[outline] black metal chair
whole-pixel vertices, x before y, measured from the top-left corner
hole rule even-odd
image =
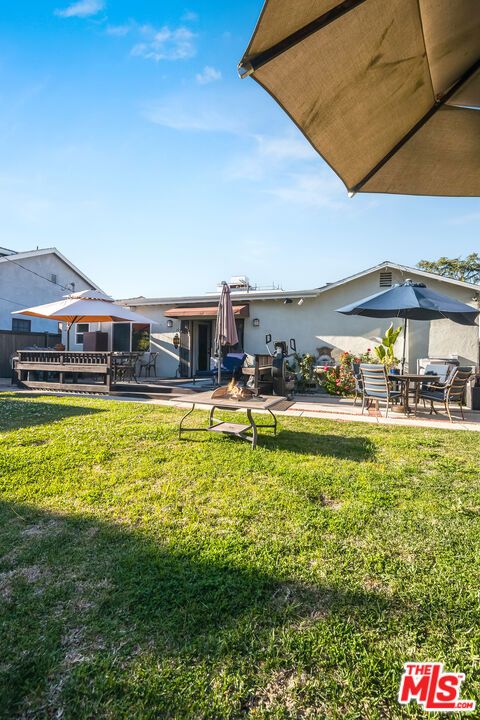
[[[446,384],[424,383],[423,382],[417,393],[415,400],[415,412],[419,399],[431,401],[430,414],[434,412],[438,414],[433,403],[442,403],[448,415],[450,422],[453,422],[450,407],[451,403],[459,405],[462,418],[464,420],[463,406],[464,402],[466,386],[473,373],[472,367],[458,367],[451,375],[449,380]]]
[[[354,405],[356,405],[358,397],[363,394],[363,385],[361,373],[360,368],[360,363],[355,363],[355,361],[352,365],[352,373],[354,378],[355,384],[355,390]]]
[[[114,382],[124,382],[133,381],[138,382],[137,378],[136,369],[138,358],[138,353],[130,352],[124,352],[113,356]]]
[[[360,368],[362,386],[362,415],[366,407],[373,401],[378,407],[379,401],[386,402],[386,416],[387,418],[390,405],[394,400],[399,400],[402,395],[401,391],[396,390],[392,390],[384,364],[373,364],[361,363]]]
[[[140,367],[138,377],[141,377],[143,369],[145,372],[145,377],[150,377],[152,370],[154,377],[157,377],[156,372],[156,364],[157,358],[159,354],[158,352],[151,352],[148,358],[140,360]]]

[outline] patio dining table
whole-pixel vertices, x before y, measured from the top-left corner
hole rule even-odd
[[[287,399],[282,396],[254,396],[248,399],[233,399],[222,397],[213,397],[213,391],[207,391],[193,394],[190,399],[182,398],[182,402],[189,402],[192,406],[182,418],[179,427],[179,438],[182,439],[182,433],[189,432],[213,432],[232,435],[250,443],[253,449],[257,447],[258,428],[272,428],[276,436],[277,420],[273,410],[280,403]],[[200,427],[184,427],[184,421],[194,410],[197,405],[205,405],[210,407],[208,426]],[[215,417],[215,410],[245,410],[247,415],[248,424],[226,422],[219,418]],[[258,424],[253,415],[254,411],[268,413],[273,420],[273,424]]]
[[[409,405],[409,397],[410,385],[412,384],[416,387],[419,383],[426,382],[437,382],[441,379],[439,375],[429,374],[428,375],[417,373],[389,373],[388,377],[390,381],[395,381],[400,383],[402,387],[402,393],[403,405],[405,414],[411,413],[412,411]]]

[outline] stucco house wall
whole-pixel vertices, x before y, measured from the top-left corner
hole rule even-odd
[[[337,313],[335,309],[385,289],[380,286],[380,267],[359,276],[306,293],[303,298],[295,293],[284,292],[276,299],[256,299],[253,292],[248,298],[243,294],[232,293],[233,302],[249,302],[249,317],[244,320],[244,350],[250,354],[265,353],[265,334],[271,334],[273,340],[287,340],[295,337],[298,353],[309,352],[317,356],[319,347],[330,347],[334,358],[345,350],[361,353],[374,346],[390,324],[403,324],[402,320],[376,319],[357,316],[345,316]],[[462,365],[479,366],[479,326],[465,327],[446,320],[438,320],[430,322],[410,321],[407,339],[407,366],[410,371],[416,371],[418,358],[439,356],[444,357],[458,356]],[[178,306],[173,298],[169,302],[143,305],[137,300],[131,308],[152,319],[151,350],[160,352],[157,367],[159,375],[173,378],[179,365],[179,351],[174,349],[173,340],[175,334],[180,332],[180,321],[173,318],[173,327],[169,329],[164,312]],[[424,282],[432,289],[477,308],[476,287],[454,284],[434,276],[427,277],[410,268],[401,269],[387,265],[381,268],[392,272],[392,284],[403,282],[408,278],[418,282]],[[401,333],[396,350],[397,357],[401,357],[403,337]],[[252,323],[257,318],[261,324],[257,327]],[[212,297],[204,296],[203,301],[212,301]],[[191,298],[198,304],[201,298]],[[284,303],[288,297],[292,302]]]
[[[252,353],[264,353],[264,340],[266,332],[272,334],[272,339],[287,340],[291,337],[295,337],[298,353],[309,352],[317,356],[317,349],[324,346],[332,348],[333,357],[346,350],[361,353],[374,346],[392,322],[396,327],[404,321],[393,319],[376,319],[357,316],[345,316],[335,312],[338,308],[380,291],[378,272],[323,292],[313,299],[305,299],[300,307],[296,300],[286,306],[283,301],[269,302],[252,302],[250,308],[250,318],[246,320],[245,333],[245,349]],[[478,327],[465,327],[445,319],[430,322],[410,321],[407,336],[407,360],[409,369],[415,372],[418,358],[426,357],[458,355],[461,362],[468,365],[478,365]],[[441,281],[431,281],[428,286],[439,292],[475,306],[471,289],[450,286]],[[396,349],[398,358],[402,355],[403,333],[401,333]],[[393,274],[393,283],[406,280],[398,272]],[[253,327],[252,318],[260,319],[260,327]],[[421,277],[409,273],[410,279],[421,281]]]
[[[33,317],[18,315],[13,316],[12,311],[60,300],[67,294],[73,283],[75,292],[96,287],[93,283],[88,282],[84,277],[66,263],[53,251],[41,251],[38,255],[34,251],[30,257],[25,257],[24,253],[10,255],[5,258],[0,258],[0,282],[1,290],[0,295],[5,299],[0,299],[0,330],[12,330],[12,317],[24,318],[31,321],[31,332],[49,332],[56,333],[58,328],[58,322]],[[49,281],[52,275],[56,276],[56,284]],[[24,267],[19,267],[18,262]]]

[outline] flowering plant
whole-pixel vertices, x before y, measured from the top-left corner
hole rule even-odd
[[[339,364],[334,367],[325,366],[317,368],[317,372],[320,384],[329,394],[342,396],[352,394],[355,390],[355,380],[353,372],[353,368],[354,364],[374,362],[370,348],[364,353],[358,354],[354,354],[348,351],[343,352],[339,358]]]
[[[355,382],[353,374],[349,366],[346,363],[335,366],[318,367],[317,372],[321,385],[330,395],[347,395],[353,393],[355,388]]]
[[[352,368],[354,364],[366,363],[370,363],[375,362],[371,354],[371,348],[368,348],[365,353],[358,354],[354,354],[348,351],[343,352],[339,357],[339,361],[340,365],[344,365]]]

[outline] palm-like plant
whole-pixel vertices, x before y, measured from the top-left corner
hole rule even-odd
[[[394,350],[394,346],[402,330],[402,326],[398,326],[395,330],[392,323],[387,330],[384,337],[381,340],[381,344],[375,347],[373,351],[379,362],[384,364],[388,371],[389,370],[396,366],[399,362],[398,358],[395,357]]]

